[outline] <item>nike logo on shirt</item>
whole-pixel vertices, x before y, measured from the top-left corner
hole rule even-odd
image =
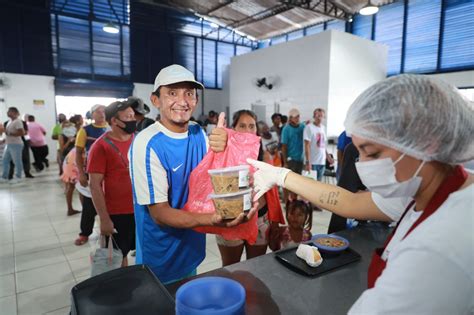
[[[172,171],[175,172],[183,165],[183,163],[178,166],[174,168],[172,168]]]

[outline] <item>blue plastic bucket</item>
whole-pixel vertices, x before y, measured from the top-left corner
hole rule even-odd
[[[246,296],[244,287],[236,281],[227,278],[219,277],[205,277],[193,280],[185,284],[179,288],[176,294],[176,315],[238,315],[245,314],[245,298]]]

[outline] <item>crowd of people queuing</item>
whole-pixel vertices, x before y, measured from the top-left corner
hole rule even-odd
[[[51,136],[58,141],[58,161],[61,166],[61,177],[65,185],[68,216],[81,212],[80,233],[74,244],[79,246],[87,243],[93,231],[95,217],[99,214],[100,232],[115,240],[114,244],[123,254],[122,266],[126,266],[129,252],[136,250],[136,262],[147,264],[163,283],[168,284],[196,274],[197,267],[205,258],[205,235],[191,229],[200,226],[236,226],[258,215],[258,235],[256,243],[250,244],[243,240],[228,240],[215,235],[223,266],[239,262],[245,249],[247,259],[265,254],[268,248],[275,251],[311,239],[313,210],[320,207],[333,212],[329,232],[346,229],[346,218],[392,222],[403,221],[402,231],[394,236],[399,244],[389,247],[393,252],[383,252],[380,273],[369,272],[375,279],[354,307],[353,312],[377,309],[384,310],[400,302],[380,303],[382,293],[390,297],[390,287],[406,298],[402,304],[406,307],[436,282],[416,283],[420,291],[409,298],[402,290],[413,291],[397,283],[400,273],[389,265],[376,284],[388,258],[406,269],[421,259],[422,263],[435,252],[435,241],[423,241],[423,234],[414,233],[415,243],[404,247],[403,238],[411,232],[410,225],[420,218],[417,211],[429,205],[435,181],[441,181],[452,172],[466,179],[454,191],[472,182],[472,177],[458,167],[452,168],[449,164],[464,162],[473,158],[472,141],[457,140],[458,144],[466,146],[466,153],[451,145],[450,150],[423,144],[429,137],[416,135],[418,129],[408,124],[406,130],[412,138],[408,139],[394,130],[410,113],[429,124],[433,124],[418,107],[433,105],[433,115],[439,115],[442,107],[427,103],[426,86],[453,107],[455,122],[472,132],[472,111],[447,87],[417,76],[403,76],[386,80],[365,92],[354,104],[345,122],[353,138],[344,130],[338,138],[337,169],[338,187],[322,183],[326,167],[337,163],[328,152],[328,139],[324,127],[325,110],[319,107],[314,109],[311,120],[302,122],[299,109],[293,107],[286,116],[275,112],[271,117],[271,126],[249,110],[236,111],[230,119],[230,127],[238,132],[256,134],[262,137],[258,161],[249,161],[257,170],[254,181],[256,195],[251,211],[230,221],[224,220],[217,214],[203,214],[181,211],[187,200],[189,176],[208,151],[223,152],[228,144],[224,115],[210,111],[207,117],[193,118],[200,94],[204,87],[190,71],[179,65],[172,65],[161,70],[156,77],[149,101],[161,112],[157,120],[146,117],[151,109],[141,99],[133,97],[107,105],[96,105],[91,108],[92,123],[85,126],[79,114],[68,119],[61,114]],[[7,181],[14,164],[16,180],[20,179],[23,171],[22,152],[25,147],[31,147],[35,160],[33,166],[39,171],[48,166],[44,137],[47,131],[30,115],[25,123],[20,120],[18,109],[11,107],[8,112],[9,121],[0,127],[0,133],[6,133],[2,180]],[[397,103],[387,86],[394,86],[407,95],[410,104]],[[76,189],[79,193],[83,211],[72,209],[72,197]],[[387,110],[384,102],[406,108],[402,119],[391,109]],[[463,286],[469,285],[461,278],[465,262],[461,260],[459,274],[448,273]],[[409,248],[423,242],[427,247],[422,255]],[[451,128],[450,140],[456,138],[456,128]],[[438,260],[440,271],[446,262]],[[442,136],[447,132],[433,127]],[[381,99],[379,103],[371,103],[371,99]],[[439,174],[439,178],[431,178],[432,174]],[[374,117],[373,110],[382,118]],[[437,209],[430,209],[430,216]],[[404,174],[394,178],[397,172]],[[397,169],[404,164],[405,170]]]

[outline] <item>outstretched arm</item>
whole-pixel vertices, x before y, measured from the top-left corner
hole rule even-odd
[[[291,172],[287,176],[284,183],[285,188],[303,197],[319,207],[326,209],[343,217],[367,220],[391,221],[391,219],[378,209],[369,192],[357,193],[353,193],[338,186],[326,184]]]
[[[386,221],[392,220],[380,210],[373,201],[370,192],[360,193],[353,193],[340,187],[323,183],[294,173],[287,169],[275,167],[259,161],[248,159],[247,162],[258,169],[254,174],[254,188],[256,192],[256,199],[275,185],[281,186],[301,196],[317,206],[328,210],[341,216],[359,219]]]

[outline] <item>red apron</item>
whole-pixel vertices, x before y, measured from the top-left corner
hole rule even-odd
[[[457,191],[464,183],[467,179],[468,175],[462,166],[456,166],[451,174],[445,179],[436,192],[421,215],[410,228],[402,239],[406,238],[413,230],[440,207],[449,196],[453,192]],[[387,240],[382,248],[377,248],[373,254],[371,262],[368,271],[368,288],[373,288],[377,279],[382,273],[386,266],[386,262],[381,257],[386,247],[390,242],[398,227],[398,225]],[[399,222],[401,222],[408,211],[414,203],[414,201],[412,201],[403,214]]]

